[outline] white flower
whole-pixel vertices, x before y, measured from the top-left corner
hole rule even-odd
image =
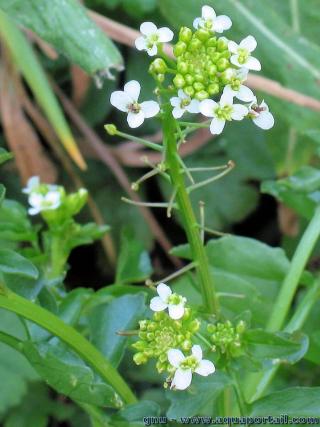
[[[232,21],[228,16],[224,15],[216,16],[215,10],[209,6],[202,6],[202,16],[195,19],[193,23],[194,28],[198,29],[202,28],[216,32],[221,33],[226,30],[230,29],[232,25]]]
[[[201,347],[198,345],[194,345],[191,350],[192,354],[186,358],[181,351],[177,349],[170,349],[167,354],[169,362],[176,370],[171,384],[171,388],[180,390],[184,390],[190,386],[192,379],[192,375],[194,372],[202,376],[207,376],[215,372],[215,366],[211,361],[202,359],[203,356]]]
[[[140,29],[142,36],[138,37],[135,41],[135,45],[138,50],[146,50],[149,56],[155,56],[158,51],[157,45],[160,43],[170,42],[173,38],[174,34],[169,28],[163,27],[158,29],[154,23],[150,22],[145,22],[141,24]]]
[[[150,309],[157,312],[162,311],[168,308],[169,316],[173,319],[177,320],[183,317],[185,309],[184,306],[185,306],[186,298],[172,292],[169,286],[161,282],[157,287],[157,292],[159,296],[152,298],[150,302]]]
[[[247,80],[248,72],[247,68],[242,68],[238,70],[232,69],[230,68],[226,70],[226,77],[231,81],[227,86],[226,84],[225,90],[230,92],[233,96],[244,102],[252,102],[255,98],[255,96],[251,89],[241,84]]]
[[[128,123],[131,128],[137,128],[143,123],[146,118],[150,118],[155,116],[159,113],[160,109],[159,104],[154,101],[146,101],[138,104],[138,100],[140,93],[141,87],[138,81],[133,80],[125,84],[124,91],[116,91],[111,94],[110,103],[115,107],[121,111],[128,113],[127,119]]]
[[[263,100],[259,106],[257,103],[257,99],[256,99],[250,104],[249,109],[249,116],[253,121],[256,125],[264,130],[268,130],[272,128],[274,125],[274,118],[272,114],[270,113],[268,105],[267,105]]]
[[[53,210],[59,207],[61,203],[61,195],[59,191],[55,190],[49,190],[46,194],[42,194],[37,192],[32,192],[29,197],[28,201],[31,206],[28,211],[30,215],[35,215],[43,211],[49,210]]]
[[[239,67],[244,67],[250,70],[261,71],[261,65],[259,60],[251,56],[251,53],[256,49],[257,45],[256,39],[250,35],[241,41],[239,45],[233,41],[229,41],[228,46],[229,51],[233,54],[230,59],[231,63]]]
[[[37,176],[32,176],[28,181],[26,187],[22,189],[22,192],[26,194],[30,194],[38,188],[39,188],[40,184],[40,178]]]
[[[246,106],[239,104],[233,104],[233,95],[228,91],[224,91],[222,95],[219,103],[209,99],[205,100],[200,103],[200,112],[204,115],[208,117],[212,117],[213,119],[210,126],[210,130],[212,134],[221,134],[224,128],[226,120],[227,121],[235,120],[240,121],[248,114],[248,110]]]
[[[200,102],[197,100],[191,100],[190,96],[186,95],[182,89],[181,88],[178,92],[178,97],[172,97],[170,100],[171,105],[174,107],[172,114],[177,119],[182,117],[185,111],[196,114],[200,112],[199,108]]]

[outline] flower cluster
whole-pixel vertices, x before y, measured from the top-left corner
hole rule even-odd
[[[223,131],[226,121],[250,119],[259,127],[266,130],[274,126],[274,119],[267,105],[263,100],[259,105],[254,93],[244,84],[247,79],[249,70],[260,71],[261,67],[259,60],[252,55],[257,46],[255,38],[251,35],[242,40],[239,44],[222,36],[216,36],[231,28],[232,22],[228,16],[223,15],[217,16],[213,8],[209,6],[203,6],[201,17],[196,18],[193,23],[194,30],[187,27],[182,27],[173,50],[175,61],[173,61],[163,53],[163,43],[170,42],[175,35],[168,27],[158,28],[152,22],[145,22],[140,26],[141,35],[135,43],[138,50],[145,50],[149,56],[161,55],[151,63],[149,70],[158,83],[158,88],[162,87],[167,75],[174,75],[169,91],[176,93],[169,100],[173,108],[173,116],[179,120],[185,112],[195,114],[201,113],[207,117],[212,118],[210,129],[213,134],[219,134]],[[117,91],[111,95],[111,104],[122,111],[128,113],[128,125],[133,128],[140,126],[146,118],[155,117],[160,111],[160,105],[155,101],[137,102],[141,87],[137,81],[131,81],[126,84],[123,92]],[[233,101],[235,97],[246,104],[240,104]],[[215,101],[210,98],[220,95],[220,100]]]
[[[245,331],[246,327],[245,323],[243,321],[239,321],[235,327],[229,320],[224,323],[210,324],[207,326],[207,330],[210,335],[210,340],[213,344],[215,350],[221,354],[232,358],[237,357],[243,353],[242,342],[242,335]]]
[[[22,191],[24,194],[28,195],[28,201],[30,205],[28,212],[31,215],[36,215],[41,213],[45,220],[49,222],[58,222],[63,218],[69,218],[78,213],[87,201],[88,193],[86,189],[81,188],[76,193],[66,194],[64,187],[56,185],[41,183],[39,176],[34,176],[29,179],[27,185]]]
[[[150,300],[150,308],[154,313],[151,320],[144,320],[140,321],[139,340],[133,344],[133,348],[137,351],[134,356],[134,362],[138,365],[147,363],[149,359],[157,359],[156,366],[159,373],[167,372],[168,376],[165,385],[171,384],[171,388],[179,390],[184,390],[190,385],[193,373],[205,376],[211,374],[215,371],[215,367],[211,361],[202,359],[202,350],[199,345],[193,344],[200,327],[200,321],[194,317],[191,309],[186,306],[186,298],[172,292],[166,284],[162,283],[157,286],[158,295]]]

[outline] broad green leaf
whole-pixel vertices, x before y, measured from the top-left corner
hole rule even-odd
[[[49,422],[49,418],[53,416],[56,420],[65,421],[71,418],[75,412],[75,407],[69,404],[63,403],[62,401],[50,399],[49,390],[43,383],[34,383],[29,386],[28,392],[24,397],[21,403],[10,411],[5,420],[4,427],[47,427]]]
[[[89,300],[93,294],[93,292],[91,289],[83,288],[77,288],[68,293],[59,306],[59,310],[58,315],[64,322],[70,325],[76,325],[80,319],[81,313],[85,305]]]
[[[146,418],[153,417],[159,417],[160,413],[160,408],[158,404],[152,401],[142,400],[139,403],[127,405],[127,406],[119,411],[116,415],[111,418],[111,422],[118,427],[137,427],[146,425]]]
[[[12,200],[5,199],[1,205],[0,210],[0,240],[8,241],[21,242],[31,242],[37,240],[37,234],[32,225],[28,217],[27,212],[24,206],[17,202]]]
[[[38,271],[34,265],[28,260],[19,254],[13,251],[4,249],[0,249],[0,272],[4,274],[6,278],[7,277],[12,275],[16,276],[20,276],[22,281],[24,278],[29,279],[34,279],[34,280],[38,278]]]
[[[211,412],[213,408],[212,405],[213,401],[217,398],[224,389],[232,384],[231,380],[228,376],[221,372],[217,372],[207,377],[198,377],[194,378],[192,384],[187,391],[168,391],[166,395],[171,402],[170,408],[167,413],[168,418],[179,419],[182,417],[186,417],[203,414],[209,416],[214,414],[208,412],[204,412],[208,404],[211,405],[209,409]]]
[[[320,415],[320,407],[319,403],[320,399],[320,387],[308,388],[310,387],[296,387],[288,389],[282,390],[271,394],[255,402],[252,406],[250,415],[257,416],[278,416],[285,414],[291,417],[318,416]]]
[[[289,261],[282,249],[272,247],[253,239],[236,236],[226,236],[215,240],[211,240],[205,245],[217,290],[220,294],[220,301],[227,317],[240,314],[249,308],[253,313],[253,326],[263,326],[268,318],[279,288],[289,268]],[[191,259],[188,245],[183,245],[172,251],[175,255]],[[178,289],[183,295],[185,287],[182,278]],[[194,292],[199,292],[195,281]],[[202,301],[198,297],[195,301]]]
[[[64,146],[70,155],[80,168],[85,169],[86,165],[77,146],[63,112],[52,90],[46,75],[36,55],[26,37],[16,26],[6,14],[1,11],[1,8],[6,2],[0,0],[0,34],[5,41],[17,66],[23,75],[30,87],[40,106],[41,106]],[[29,10],[30,4],[23,2],[18,2],[25,5]],[[50,22],[56,22],[50,18]],[[13,0],[10,4],[13,5]]]
[[[132,231],[128,229],[125,229],[122,234],[120,253],[117,264],[116,279],[116,283],[122,284],[129,283],[141,282],[149,278],[153,271],[149,255],[141,241],[136,239]]]
[[[2,148],[0,148],[0,165],[1,165],[9,160],[10,160],[14,157],[13,154],[9,152]]]
[[[272,367],[275,364],[286,363],[293,364],[302,359],[308,349],[308,345],[309,341],[307,336],[298,332],[293,334],[283,333],[270,333],[263,330],[249,330],[244,333],[243,338],[246,347],[246,351],[250,358],[252,358],[262,363],[264,368]]]
[[[108,75],[112,67],[118,70],[122,68],[122,59],[118,50],[114,45],[98,27],[88,16],[84,8],[75,0],[49,0],[31,0],[26,3],[24,0],[0,0],[0,8],[20,24],[31,29],[43,39],[51,44],[60,52],[67,56],[72,62],[77,64],[90,74]]]
[[[53,338],[49,341],[36,344],[27,341],[24,343],[23,352],[31,364],[42,378],[45,381],[58,392],[63,394],[69,397],[73,400],[98,406],[116,408],[122,405],[119,397],[111,387],[103,382],[82,359],[78,356],[64,344],[60,342],[57,338]]]
[[[315,208],[320,202],[320,171],[317,169],[309,166],[305,166],[297,171],[295,174],[287,178],[281,179],[277,181],[266,181],[262,183],[261,191],[272,195],[293,209],[302,216],[308,219],[312,218]]]
[[[128,344],[128,337],[117,335],[117,332],[137,329],[138,322],[142,317],[145,311],[145,296],[142,292],[136,295],[126,295],[114,299],[110,302],[95,307],[89,314],[89,321],[90,333],[93,344],[100,350],[116,368],[119,364],[123,356],[125,349]]]
[[[29,381],[34,381],[38,379],[38,376],[25,358],[25,357],[15,350],[0,342],[0,376],[1,380],[0,395],[0,418],[10,408],[19,404],[24,395],[26,394]],[[0,330],[17,338],[22,339],[26,338],[25,330],[18,316],[6,310],[0,310]]]

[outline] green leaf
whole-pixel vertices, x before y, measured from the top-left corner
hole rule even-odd
[[[32,225],[27,214],[27,211],[25,207],[16,201],[5,199],[1,205],[0,212],[0,240],[8,241],[21,242],[32,242],[37,240],[37,234]]]
[[[237,316],[249,308],[252,313],[253,327],[263,327],[268,318],[278,291],[289,267],[289,261],[282,249],[271,247],[254,239],[237,236],[226,236],[215,240],[211,240],[207,243],[206,248],[214,280],[217,290],[220,294],[220,302],[227,318]],[[174,254],[185,258],[192,259],[188,245],[182,245],[173,250]],[[186,287],[184,277],[177,284],[177,290],[183,294]],[[199,293],[196,282],[193,287],[193,292]],[[193,295],[192,301],[202,301]]]
[[[12,153],[10,153],[4,149],[2,148],[0,148],[0,165],[1,165],[9,160],[10,160],[14,157]]]
[[[213,409],[212,406],[213,401],[217,398],[224,389],[232,384],[231,380],[228,376],[221,372],[217,372],[205,378],[199,377],[194,378],[192,384],[187,391],[168,391],[166,394],[167,398],[172,402],[167,413],[168,418],[177,419],[201,414],[209,416],[213,414],[204,411],[209,403],[210,406],[209,411]]]
[[[0,249],[0,272],[6,276],[4,277],[13,276],[20,276],[22,281],[24,278],[37,280],[38,276],[38,271],[34,265],[28,260],[19,254],[11,250]]]
[[[42,378],[46,382],[59,393],[61,393],[69,397],[73,400],[98,406],[116,408],[122,405],[118,396],[113,389],[102,381],[82,359],[56,338],[52,338],[50,341],[39,343],[36,345],[31,342],[24,342],[23,351],[28,360]]]
[[[66,323],[73,326],[77,324],[80,318],[82,310],[93,294],[93,292],[91,289],[83,288],[77,288],[68,293],[59,306],[58,316]]]
[[[51,44],[60,52],[67,56],[72,62],[77,64],[90,74],[108,74],[111,68],[122,69],[122,59],[118,50],[114,45],[98,27],[88,16],[84,8],[75,0],[52,0],[49,2],[45,0],[31,0],[26,3],[24,0],[0,0],[0,6],[3,10],[20,24],[31,29],[43,39]]]
[[[255,402],[252,406],[250,415],[255,416],[278,416],[284,414],[288,415],[289,417],[318,416],[320,415],[320,408],[319,404],[320,398],[320,387],[308,388],[310,387],[295,387],[288,389],[279,391],[271,394]]]
[[[305,166],[291,176],[277,181],[267,181],[262,184],[261,191],[272,195],[293,209],[302,216],[308,219],[312,218],[315,208],[320,202],[320,172],[319,170],[309,166]]]
[[[29,381],[33,381],[39,379],[36,373],[25,358],[25,357],[15,350],[0,342],[0,376],[1,380],[0,395],[0,417],[10,408],[20,403],[21,400],[27,391],[27,386]],[[21,339],[25,339],[26,337],[25,330],[18,316],[5,310],[0,310],[0,330],[6,333]]]
[[[4,185],[2,184],[0,184],[0,205],[1,205],[5,197],[6,191],[6,189]]]
[[[263,363],[263,368],[269,368],[276,364],[285,363],[294,364],[303,358],[308,349],[309,340],[307,336],[298,332],[293,334],[283,333],[270,333],[263,330],[249,330],[244,333],[243,338],[246,348],[247,354],[252,358]]]
[[[118,259],[116,277],[116,282],[120,284],[140,282],[144,281],[149,278],[153,271],[149,255],[141,241],[136,239],[132,231],[128,229],[125,229],[122,234],[120,255]]]
[[[160,408],[158,404],[152,401],[142,400],[136,404],[131,404],[122,409],[115,415],[110,420],[115,426],[120,427],[137,427],[146,425],[145,418],[148,417],[159,417],[160,413]]]
[[[136,329],[139,321],[142,317],[145,311],[145,296],[142,292],[136,295],[127,295],[114,299],[108,303],[102,304],[93,308],[89,315],[89,323],[92,342],[107,358],[116,368],[119,365],[124,354],[125,349],[128,344],[128,338],[117,334],[118,331],[123,331]]]

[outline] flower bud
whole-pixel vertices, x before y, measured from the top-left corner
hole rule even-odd
[[[220,87],[218,83],[214,83],[214,84],[209,85],[208,90],[209,95],[212,96],[218,94],[220,90]]]
[[[230,65],[229,61],[225,58],[220,58],[218,62],[217,63],[217,68],[219,72],[222,72],[226,70]]]
[[[165,62],[162,58],[156,58],[151,64],[149,70],[153,73],[163,74],[166,73],[167,69],[167,66]]]
[[[179,40],[183,41],[183,42],[187,43],[191,40],[192,36],[192,30],[187,27],[183,27],[180,29],[179,36]]]
[[[228,47],[226,41],[224,39],[220,38],[217,42],[217,50],[220,52],[222,52],[228,49]]]
[[[185,62],[180,61],[177,65],[177,68],[179,72],[183,74],[187,73],[188,69],[188,64]]]
[[[139,352],[140,353],[136,353],[133,357],[134,362],[138,365],[140,365],[146,363],[148,359],[147,358],[143,353]]]
[[[193,87],[192,86],[188,86],[184,88],[184,92],[187,93],[185,94],[191,97],[193,97],[195,93],[195,91]]]
[[[195,36],[200,40],[203,42],[206,42],[210,37],[210,32],[204,29],[201,28],[195,32]]]
[[[185,42],[181,41],[180,41],[174,46],[173,50],[175,57],[179,57],[180,56],[187,50],[187,44]]]
[[[113,136],[117,134],[117,127],[113,124],[108,124],[104,126],[105,129],[109,135]]]
[[[173,81],[174,85],[178,88],[179,88],[179,89],[184,87],[185,85],[185,81],[182,75],[181,74],[177,74],[174,78]]]
[[[156,79],[159,83],[163,83],[165,79],[165,75],[163,74],[157,74]]]
[[[196,92],[195,97],[197,100],[201,101],[206,99],[209,98],[209,93],[204,90],[199,91],[201,92]]]

